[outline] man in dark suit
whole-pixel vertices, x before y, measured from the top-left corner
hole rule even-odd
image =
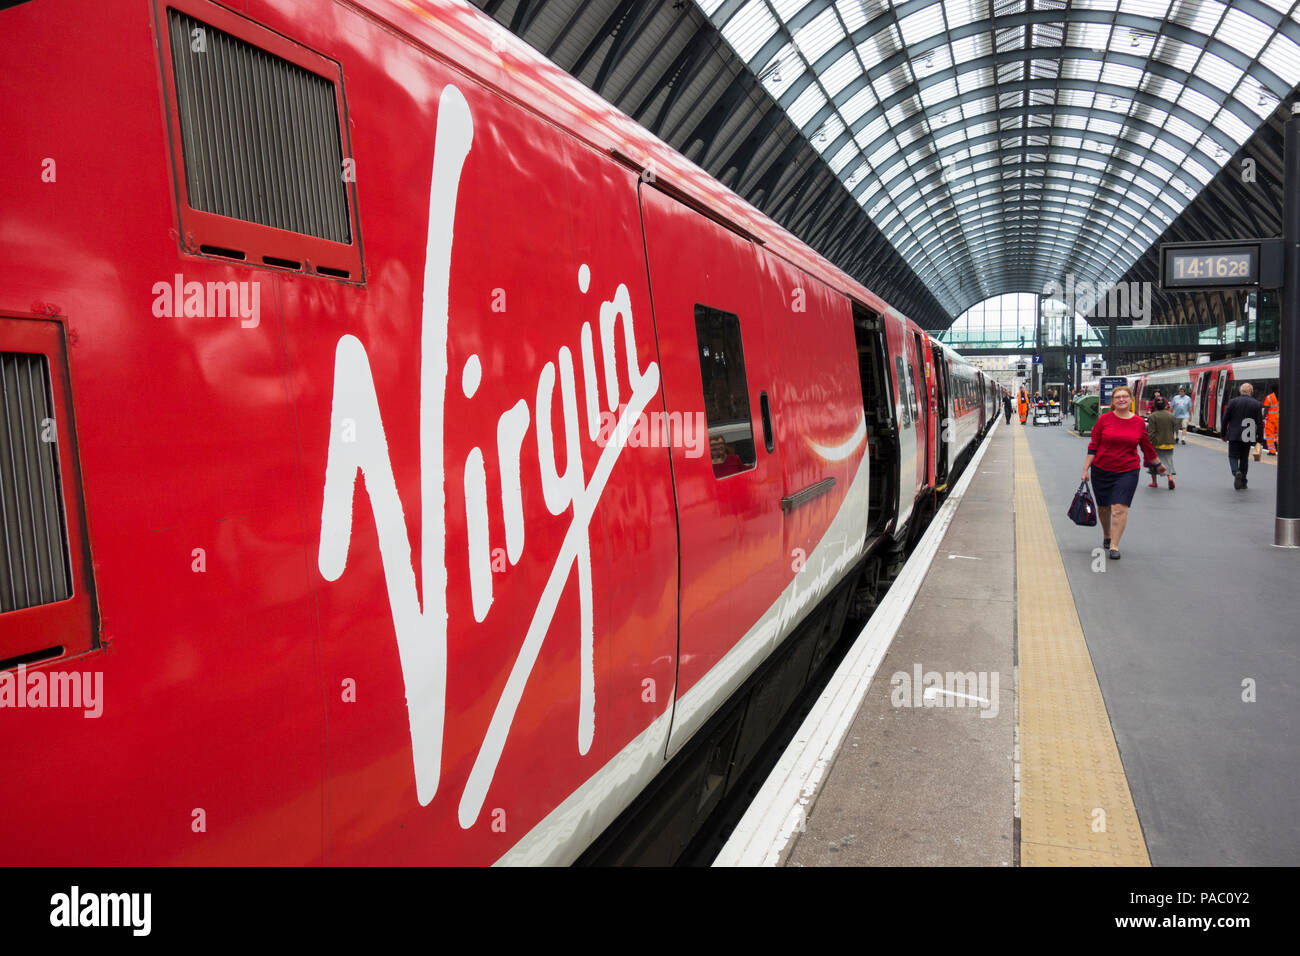
[[[1238,395],[1229,401],[1223,412],[1220,434],[1222,440],[1227,441],[1229,464],[1234,476],[1234,486],[1237,491],[1247,488],[1247,474],[1252,446],[1263,439],[1263,417],[1261,404],[1253,396],[1253,387],[1249,381],[1241,384]]]

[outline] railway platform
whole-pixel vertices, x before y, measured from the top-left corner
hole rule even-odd
[[[1248,490],[1235,491],[1222,442],[1198,435],[1176,449],[1177,489],[1150,488],[1144,471],[1117,562],[1104,558],[1100,528],[1078,528],[1066,516],[1087,443],[1067,427],[1033,429],[1014,420],[995,428],[735,831],[714,865],[1256,866],[1293,865],[1300,859],[1300,825],[1291,809],[1292,783],[1300,774],[1293,715],[1300,711],[1300,672],[1295,621],[1300,618],[1300,554],[1271,547],[1277,459],[1252,463]]]

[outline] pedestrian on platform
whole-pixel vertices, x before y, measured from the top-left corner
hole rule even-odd
[[[1239,491],[1247,489],[1248,469],[1251,451],[1254,444],[1260,441],[1264,433],[1262,405],[1253,396],[1253,385],[1245,381],[1239,388],[1240,394],[1229,401],[1224,410],[1221,423],[1220,438],[1228,443],[1228,461],[1234,477],[1234,488]]]
[[[1003,408],[1005,416],[1005,422],[1009,425],[1012,415],[1013,407],[1009,393],[1003,393]]]
[[[1275,456],[1277,452],[1277,447],[1280,405],[1277,393],[1277,386],[1273,386],[1262,404],[1264,416],[1264,432],[1267,454]]]
[[[1022,425],[1026,423],[1028,415],[1029,405],[1027,394],[1023,386],[1019,392],[1018,401],[1018,408],[1019,418]]]
[[[1118,386],[1111,393],[1111,410],[1099,417],[1092,430],[1081,478],[1084,482],[1091,478],[1104,538],[1103,545],[1112,561],[1121,557],[1118,547],[1126,526],[1128,510],[1137,487],[1141,466],[1154,467],[1159,475],[1167,471],[1159,461],[1142,419],[1133,412],[1133,391],[1127,386]],[[1135,451],[1140,445],[1142,454],[1140,459]]]
[[[1168,488],[1172,491],[1175,487],[1174,476],[1176,472],[1173,458],[1177,434],[1177,423],[1172,413],[1168,411],[1165,400],[1161,395],[1153,399],[1151,414],[1147,417],[1147,430],[1148,436],[1166,470],[1168,479]],[[1149,485],[1153,488],[1159,487],[1156,475],[1153,471]]]
[[[1187,393],[1185,386],[1180,386],[1177,395],[1172,398],[1173,415],[1178,426],[1178,437],[1182,445],[1186,445],[1186,433],[1190,418],[1191,398]]]

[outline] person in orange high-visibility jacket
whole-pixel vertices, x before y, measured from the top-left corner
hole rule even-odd
[[[1026,423],[1029,409],[1029,402],[1027,394],[1024,389],[1020,390],[1018,398],[1018,406],[1019,418],[1022,425]]]
[[[1280,404],[1276,392],[1276,388],[1272,388],[1268,397],[1262,402],[1265,419],[1264,426],[1264,436],[1268,455],[1277,455],[1277,447]]]

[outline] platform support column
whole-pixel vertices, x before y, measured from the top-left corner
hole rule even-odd
[[[1283,207],[1284,265],[1280,325],[1280,399],[1277,498],[1274,545],[1279,547],[1300,548],[1300,101],[1291,105],[1292,114],[1285,127],[1284,140],[1284,196]]]

